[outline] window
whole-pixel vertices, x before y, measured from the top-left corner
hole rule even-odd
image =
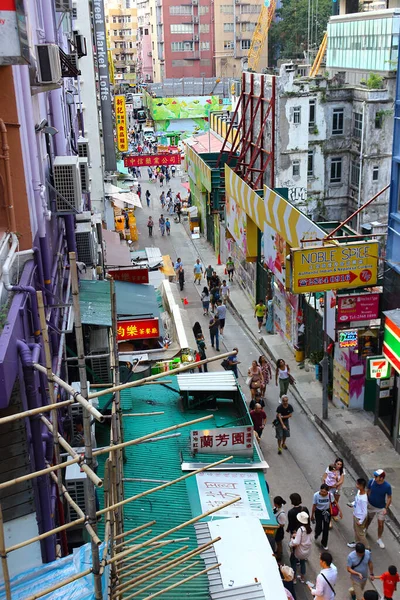
[[[255,14],[260,12],[260,7],[257,3],[256,5],[250,4],[241,4],[240,9],[241,14]]]
[[[333,183],[340,183],[342,178],[342,159],[341,157],[331,158],[330,182]]]
[[[193,34],[194,30],[194,27],[192,23],[182,23],[180,24],[171,24],[170,26],[170,30],[171,34],[183,34],[188,33]]]
[[[199,25],[199,29],[200,33],[209,33],[210,29],[210,25],[208,24],[204,24],[204,23]]]
[[[313,150],[309,150],[308,153],[307,173],[308,178],[309,177],[312,177],[314,174],[314,154]]]
[[[210,42],[208,41],[204,41],[200,42],[200,50],[210,50]]]
[[[379,175],[379,166],[373,166],[372,176],[372,180],[375,182],[378,181]]]
[[[293,112],[293,123],[296,124],[300,124],[301,122],[301,107],[294,107]]]
[[[362,113],[354,113],[354,117],[353,136],[356,138],[361,139],[363,126],[363,117]]]
[[[198,11],[199,15],[203,15],[208,13],[209,11],[209,6],[199,6]]]
[[[233,5],[231,4],[227,4],[229,5],[221,5],[220,10],[221,13],[232,14],[233,14]]]
[[[342,108],[335,108],[337,109],[333,109],[332,126],[332,135],[343,135],[344,129],[344,109]]]
[[[113,23],[117,23],[117,17],[115,16],[113,16]]]
[[[359,188],[360,172],[360,164],[359,160],[356,160],[352,159],[351,161],[350,178],[350,185],[358,189]]]
[[[234,23],[224,23],[224,32],[233,32],[234,30]]]
[[[317,100],[313,99],[309,101],[309,128],[313,129],[315,125],[315,117],[316,101]]]
[[[252,32],[255,30],[256,24],[257,23],[251,22],[243,22],[245,23],[241,23],[241,32],[245,33],[246,32]]]
[[[179,5],[175,6],[170,6],[169,9],[170,15],[191,15],[192,13],[192,6],[190,5]]]
[[[145,36],[149,35],[149,30],[148,29],[144,29],[144,34]]]
[[[251,44],[251,40],[247,39],[248,40],[242,40],[241,43],[241,48],[242,50],[246,50],[250,49]]]
[[[378,111],[375,115],[375,128],[377,129],[381,129],[382,127],[382,113],[381,115]]]
[[[171,51],[173,52],[177,52],[192,51],[193,49],[193,42],[172,42],[171,45]]]
[[[224,50],[234,49],[234,41],[224,41]]]
[[[292,163],[292,173],[293,177],[296,177],[300,175],[300,161],[298,160],[294,160]]]

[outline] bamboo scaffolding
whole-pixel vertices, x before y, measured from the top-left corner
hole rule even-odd
[[[174,484],[185,480],[198,474],[202,472],[210,469],[228,461],[234,457],[232,455],[214,463],[212,463],[194,471],[192,471],[176,479],[164,484],[155,487],[131,497],[123,500],[109,508],[114,509],[151,494],[166,488]],[[99,511],[98,510],[97,515],[104,514],[109,509],[103,509]]]
[[[5,546],[4,522],[3,518],[3,514],[1,504],[0,507],[0,552],[2,567],[6,596],[6,600],[11,600],[11,592],[10,579],[7,558],[7,552]]]
[[[70,522],[29,539],[9,547],[5,550],[7,554],[31,544],[35,542],[40,541],[48,537],[68,529],[84,523],[86,520],[86,518],[80,518]]]
[[[73,402],[77,402],[83,406],[94,418],[100,422],[104,421],[103,415],[95,408],[79,393],[72,387],[52,372],[51,377],[53,383],[57,383],[60,387],[66,390],[73,398]],[[33,367],[37,370],[43,373],[48,376],[46,368],[41,365],[37,363],[33,363]],[[94,396],[90,395],[89,398],[97,397],[96,393]],[[105,390],[106,395],[110,390]],[[102,392],[99,392],[98,395],[102,395]]]
[[[53,410],[65,407],[75,403],[76,402],[72,399],[67,400],[37,408],[24,411],[10,415],[0,418],[0,425],[1,425],[18,420],[28,417],[34,416],[41,413],[45,412],[49,412]]]
[[[4,482],[0,484],[0,490],[30,480],[67,467],[77,463],[81,463],[85,460],[83,456],[78,456],[77,458],[65,461],[57,465],[54,465],[38,471]]]
[[[151,560],[153,565],[154,563],[152,559],[161,555],[162,555],[162,551],[160,551],[153,554],[146,556],[143,558],[137,561],[135,561],[135,564],[138,565],[143,563],[147,563]],[[131,568],[132,565],[128,565],[127,567],[124,567],[120,569],[118,567],[116,570],[121,580],[124,577],[121,577],[121,573],[126,571]],[[147,564],[143,567],[147,569]]]
[[[102,487],[103,482],[85,462],[82,461],[81,468],[92,482],[98,487]],[[79,457],[78,453],[70,446],[62,436],[58,432],[58,438],[61,446],[68,452],[71,457],[75,459]],[[41,419],[52,434],[53,432],[53,427],[46,417],[42,416]]]
[[[156,549],[164,547],[171,544],[179,543],[183,540],[188,542],[189,538],[181,538],[179,539],[175,539],[162,542],[157,542],[152,544],[143,551],[136,554],[131,555],[128,560],[120,561],[122,562],[117,561],[117,563],[121,568],[127,566],[131,569],[132,563],[136,563],[137,557],[144,555]],[[157,546],[156,548],[152,548],[153,545]]]
[[[156,585],[158,585],[178,575],[199,564],[200,564],[200,561],[194,561],[194,562],[176,571],[175,571],[167,576],[157,580]],[[149,589],[154,588],[155,583],[153,582],[130,595],[128,598],[133,598],[139,595],[143,592]]]
[[[169,570],[173,567],[178,566],[196,556],[202,553],[211,546],[220,540],[222,538],[218,537],[209,542],[198,547],[167,563],[159,569],[158,568],[152,569],[143,574],[131,579],[127,583],[118,585],[115,589],[115,592],[120,591],[125,593],[137,586],[137,584],[146,582],[151,579],[160,575]]]
[[[61,582],[50,587],[36,594],[29,596],[24,600],[36,600],[71,583],[80,579],[92,573],[92,569],[90,568],[66,579]]]
[[[184,579],[179,582],[161,590],[151,595],[144,598],[143,600],[151,600],[156,597],[163,594],[184,584],[204,574],[221,566],[221,563],[218,563]],[[134,596],[132,594],[123,600],[129,600]]]
[[[100,391],[95,393],[89,394],[88,399],[95,398],[114,392],[126,389],[140,385],[145,385],[148,383],[164,377],[168,377],[172,375],[179,374],[206,364],[238,354],[235,350],[225,353],[196,362],[195,362],[167,371],[144,378],[119,385],[109,389]]]
[[[115,546],[114,545],[114,550],[116,550],[121,547],[123,546],[127,546],[128,544],[129,543],[148,535],[152,532],[152,529],[149,529],[136,536],[135,536],[130,540],[122,543]]]
[[[158,412],[146,413],[137,413],[125,414],[124,412],[124,418],[127,417],[145,417],[149,416],[160,415],[164,414],[164,411],[156,411]]]
[[[151,521],[139,526],[120,534],[115,536],[114,539],[115,541],[123,538],[128,536],[132,533],[135,533],[147,527],[154,525],[157,521],[153,520]]]
[[[92,527],[87,521],[87,517],[82,510],[76,503],[72,498],[63,484],[62,483],[61,490],[62,495],[68,503],[75,511],[80,517],[86,519],[84,524],[87,531],[89,535],[96,544],[99,545],[101,544],[101,541]],[[51,476],[55,482],[57,482],[57,478],[55,474],[51,472]]]
[[[154,565],[164,561],[181,552],[189,548],[188,547],[187,545],[186,545],[171,552],[167,554],[162,556],[156,560],[155,561],[151,561],[151,566],[153,567]],[[142,566],[131,570],[124,574],[121,578],[121,580],[125,579],[136,573],[148,567],[148,565],[142,565]],[[143,561],[147,559],[142,559]],[[135,563],[136,565],[139,563]]]

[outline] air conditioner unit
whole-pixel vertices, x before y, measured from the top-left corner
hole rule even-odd
[[[147,56],[152,57],[152,51],[149,51],[147,54]]]
[[[106,383],[110,381],[110,357],[103,355],[109,353],[109,340],[107,328],[92,329],[90,333],[90,346],[91,350],[90,363],[91,369],[97,381]],[[96,357],[96,353],[100,355]]]
[[[72,11],[72,0],[55,0],[55,11],[58,12],[68,12]]]
[[[88,160],[88,164],[90,165],[89,141],[87,138],[79,137],[77,141],[78,154],[79,158],[87,158]]]
[[[36,46],[37,64],[37,79],[40,84],[53,84],[57,83],[61,80],[62,76],[59,45],[54,44],[40,44]]]
[[[193,22],[194,24],[198,24],[199,22],[199,17],[197,16],[193,16]]]
[[[192,5],[198,5],[198,0],[192,0]]]
[[[81,189],[83,193],[89,193],[90,191],[90,177],[89,172],[88,159],[86,158],[79,158],[80,171],[81,179]]]
[[[73,500],[86,515],[87,513],[85,499],[85,488],[87,476],[85,472],[83,472],[78,464],[69,465],[65,470],[65,487]],[[68,503],[69,519],[71,521],[75,520],[80,517],[72,507]],[[84,448],[79,448],[79,454],[83,454],[85,450]]]
[[[81,35],[82,34],[78,34],[76,35],[75,36],[75,44],[77,53],[79,58],[84,57],[82,56],[87,56],[87,49],[86,40],[85,36]]]
[[[199,35],[194,35],[193,39],[194,39],[195,42],[198,42],[199,40]]]
[[[81,404],[77,403],[71,405],[70,408],[72,420],[72,441],[77,433],[75,425],[75,421],[76,417],[83,417],[83,408]],[[71,386],[76,392],[80,392],[81,390],[80,382],[71,382]],[[99,405],[98,398],[92,398],[94,399],[89,399],[89,403],[97,409]],[[94,422],[91,427],[91,430],[94,435],[95,432],[95,427]],[[87,386],[88,394],[90,394],[90,382],[87,382]]]
[[[77,53],[73,53],[71,54],[67,54],[67,57],[72,66],[76,69],[79,70],[78,55]]]
[[[93,229],[91,223],[85,222],[77,223],[75,232],[78,260],[84,263],[88,267],[97,265],[97,240]]]
[[[80,166],[78,156],[57,156],[54,161],[53,166],[53,170],[54,186],[57,192],[56,197],[56,212],[64,214],[74,213],[81,210],[82,198],[80,171]]]

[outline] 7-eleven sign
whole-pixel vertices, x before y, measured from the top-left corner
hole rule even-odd
[[[367,357],[367,379],[386,379],[390,377],[390,364],[387,358],[383,356],[376,357]]]

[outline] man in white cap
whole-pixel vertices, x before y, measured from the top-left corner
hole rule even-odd
[[[369,481],[367,486],[368,502],[368,513],[365,530],[367,530],[376,514],[378,521],[378,536],[377,543],[381,549],[385,548],[384,542],[382,540],[382,536],[384,528],[384,524],[387,511],[392,501],[392,489],[390,484],[385,480],[386,474],[383,469],[378,469],[373,474],[374,478]]]

